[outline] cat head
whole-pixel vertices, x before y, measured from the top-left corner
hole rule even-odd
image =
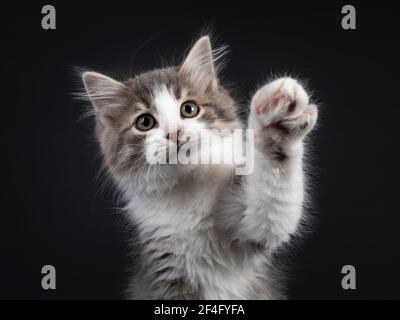
[[[219,81],[209,38],[205,36],[198,40],[180,65],[149,71],[123,81],[119,81],[95,72],[84,72],[82,76],[87,96],[90,100],[96,120],[96,133],[106,165],[115,178],[131,181],[138,178],[145,180],[144,174],[156,180],[150,170],[157,171],[160,176],[165,176],[167,171],[174,177],[196,170],[193,165],[185,166],[179,163],[169,164],[162,166],[149,162],[149,156],[158,157],[169,153],[172,148],[178,150],[183,143],[199,143],[202,137],[240,127],[235,103]],[[212,148],[201,147],[200,152],[212,152]],[[149,181],[143,181],[148,187]]]

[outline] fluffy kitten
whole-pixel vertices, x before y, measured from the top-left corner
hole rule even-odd
[[[195,44],[181,65],[150,71],[121,82],[94,72],[85,72],[82,76],[87,95],[92,103],[96,121],[96,133],[106,165],[126,203],[125,211],[130,220],[138,227],[141,247],[140,266],[129,287],[128,297],[134,299],[280,299],[284,297],[273,263],[274,251],[289,239],[297,230],[301,218],[304,195],[302,159],[303,155],[303,139],[316,123],[317,110],[300,84],[292,78],[281,78],[263,86],[252,97],[247,125],[243,126],[237,114],[237,105],[218,79],[209,37],[202,37]],[[223,128],[227,132],[245,127],[255,129],[254,154],[254,171],[248,176],[235,176],[235,165],[167,164],[150,164],[145,154],[151,148],[164,152],[172,147],[176,150],[186,142],[182,138],[186,132],[194,132],[199,138]],[[221,145],[200,147],[199,153],[214,153]]]

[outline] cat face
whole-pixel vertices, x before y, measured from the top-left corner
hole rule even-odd
[[[82,75],[87,95],[92,103],[96,120],[96,132],[106,164],[112,173],[120,177],[127,177],[140,174],[144,169],[159,166],[154,164],[158,157],[163,157],[167,154],[167,161],[171,150],[178,150],[184,144],[195,144],[201,147],[199,152],[210,152],[214,149],[221,147],[217,145],[205,147],[200,141],[206,136],[222,134],[240,126],[235,104],[225,89],[219,84],[215,69],[211,47],[208,37],[202,37],[195,44],[184,61],[180,66],[154,70],[141,74],[122,82],[117,81],[103,75],[92,72],[86,72]],[[176,174],[180,171],[192,170],[193,166],[185,167],[178,162],[168,169]]]

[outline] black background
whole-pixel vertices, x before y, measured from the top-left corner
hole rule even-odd
[[[357,30],[344,31],[341,27],[341,9],[345,2],[333,1],[327,3],[307,2],[247,1],[223,3],[218,1],[155,2],[142,0],[121,2],[56,1],[1,5],[1,37],[3,57],[1,61],[1,109],[2,165],[0,231],[0,298],[81,299],[121,299],[122,288],[129,275],[129,233],[124,227],[111,192],[96,179],[100,164],[92,138],[92,123],[79,120],[83,110],[82,103],[73,99],[72,93],[82,89],[72,67],[85,67],[113,75],[123,75],[153,68],[181,53],[205,26],[212,25],[217,44],[229,43],[231,51],[223,77],[237,85],[236,95],[246,102],[251,91],[271,73],[289,73],[307,79],[320,105],[319,130],[314,134],[312,165],[314,230],[290,252],[291,275],[288,289],[290,299],[399,299],[400,271],[398,188],[398,123],[400,115],[398,77],[399,53],[397,49],[399,10],[381,1],[371,4],[351,2],[357,9]],[[41,267],[47,264],[55,265],[57,272],[57,290],[44,292],[41,287]],[[57,30],[41,29],[41,9],[44,4],[54,4],[57,11]],[[348,264],[355,265],[357,272],[357,289],[345,291],[341,287],[341,267]]]

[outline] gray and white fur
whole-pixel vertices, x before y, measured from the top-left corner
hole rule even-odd
[[[309,96],[297,80],[287,77],[277,79],[259,88],[251,99],[248,121],[244,126],[238,115],[238,105],[219,81],[217,65],[208,36],[198,39],[181,65],[149,71],[123,81],[118,81],[96,72],[84,72],[82,76],[86,92],[91,102],[96,122],[96,135],[105,164],[126,205],[124,211],[130,222],[137,226],[140,249],[139,260],[140,264],[129,285],[127,297],[131,299],[281,299],[285,296],[274,260],[275,252],[298,231],[303,209],[304,197],[303,164],[303,139],[317,121],[317,107],[309,102]],[[190,131],[202,136],[214,129],[234,130],[240,128],[251,128],[255,130],[254,172],[246,176],[236,176],[234,165],[164,164],[150,164],[146,159],[146,150],[164,146],[166,142],[178,148],[184,133]],[[197,109],[195,117],[182,117],[182,106],[188,102]],[[199,152],[212,152],[212,147]]]

